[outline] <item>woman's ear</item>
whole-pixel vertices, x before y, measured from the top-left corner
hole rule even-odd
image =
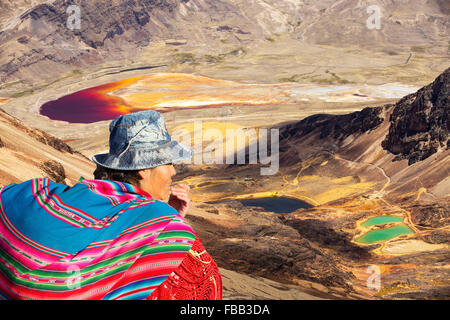
[[[138,173],[141,178],[141,180],[146,179],[148,179],[151,175],[151,171],[153,170],[149,169],[142,169],[144,170],[139,170]]]

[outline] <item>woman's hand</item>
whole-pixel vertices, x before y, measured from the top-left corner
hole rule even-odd
[[[191,200],[190,200],[189,196],[189,192],[190,188],[187,184],[183,183],[178,185],[174,186],[171,187],[171,194],[168,201],[168,204],[178,211],[180,215],[184,218],[186,215],[189,209]]]

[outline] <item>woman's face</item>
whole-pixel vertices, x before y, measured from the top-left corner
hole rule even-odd
[[[168,200],[169,195],[170,191],[170,187],[172,183],[172,176],[176,175],[176,170],[172,164],[166,164],[150,169],[140,170],[139,173],[142,179],[139,182],[139,188],[149,193],[154,199],[164,201]]]

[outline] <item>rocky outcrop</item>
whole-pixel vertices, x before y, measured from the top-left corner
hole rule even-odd
[[[395,104],[393,111],[390,117],[390,125],[389,132],[382,144],[382,147],[396,155],[395,160],[408,159],[408,165],[423,160],[434,154],[440,149],[450,149],[449,139],[450,123],[449,119],[450,113],[450,67],[440,75],[434,82],[415,93],[405,97]]]
[[[450,243],[450,232],[444,227],[450,225],[450,206],[448,202],[443,202],[441,203],[419,204],[415,204],[406,208],[411,212],[412,222],[419,227],[429,230],[423,237],[423,241],[434,244]]]
[[[210,212],[202,216],[188,215],[186,218],[200,236],[205,246],[220,266],[224,268],[242,273],[263,277],[285,283],[294,283],[297,279],[315,282],[327,287],[341,288],[347,292],[353,292],[351,283],[353,276],[351,272],[346,272],[337,267],[339,258],[323,251],[320,247],[320,243],[310,239],[309,234],[297,231],[295,227],[291,226],[274,214],[268,214],[256,208],[245,207],[237,201],[227,201],[218,208],[208,204],[202,204],[198,206],[204,212]],[[225,212],[236,221],[245,221],[240,225],[229,228],[222,226],[215,221],[217,214],[216,210],[221,213]],[[318,223],[316,229],[320,229],[320,221],[315,221]]]
[[[311,218],[298,220],[287,215],[279,218],[287,225],[291,226],[307,239],[315,243],[322,248],[332,248],[338,251],[340,255],[341,255],[348,259],[358,261],[360,262],[366,260],[371,257],[371,255],[366,248],[360,247],[351,242],[351,237],[339,230],[342,226],[333,227],[330,222]]]
[[[416,204],[410,207],[411,217],[413,222],[417,225],[427,227],[438,228],[450,224],[450,206],[445,203],[434,203],[432,204]]]
[[[40,167],[48,176],[52,181],[65,184],[66,175],[65,172],[64,167],[59,162],[52,160],[47,160],[40,165]]]
[[[344,272],[336,267],[336,263],[333,258],[325,254],[318,249],[312,247],[311,243],[305,239],[299,238],[291,240],[275,238],[268,236],[260,236],[254,238],[246,239],[220,240],[220,246],[215,248],[211,245],[211,252],[215,253],[219,249],[221,253],[217,257],[218,262],[221,266],[247,274],[256,275],[283,282],[291,281],[295,279],[307,280],[319,283],[327,287],[340,287],[345,289],[350,292],[352,288],[350,283],[352,278],[350,274]]]
[[[317,136],[321,139],[330,138],[338,142],[343,140],[353,134],[360,134],[376,128],[383,122],[383,107],[367,107],[360,111],[357,111],[349,114],[339,115],[319,114],[310,116],[296,123],[290,124],[284,127],[280,131],[280,140],[294,138],[306,135],[314,131],[320,134]]]

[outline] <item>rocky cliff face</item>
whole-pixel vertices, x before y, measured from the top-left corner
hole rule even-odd
[[[282,128],[280,135],[280,140],[294,139],[301,136],[306,135],[312,132],[317,132],[320,139],[330,138],[337,141],[342,141],[350,135],[355,134],[361,134],[370,130],[377,128],[384,120],[382,112],[384,107],[376,107],[372,108],[368,107],[360,111],[354,112],[349,114],[339,115],[319,114],[308,117],[299,122],[288,125]]]
[[[151,21],[151,19],[168,20],[174,19],[174,11],[180,1],[174,0],[146,0],[137,2],[128,0],[112,2],[101,1],[87,2],[80,3],[80,30],[76,27],[72,30],[66,26],[71,23],[70,15],[66,13],[68,6],[66,1],[59,0],[49,4],[45,3],[37,6],[22,16],[23,20],[31,19],[31,23],[41,28],[37,31],[45,32],[44,27],[50,28],[54,28],[54,38],[59,37],[67,41],[78,41],[94,49],[105,46],[105,41],[109,39],[113,39],[123,35],[122,41],[132,41],[137,44],[143,41],[147,44],[151,40],[167,31],[170,28],[168,24],[156,27],[156,23]],[[145,29],[142,27],[148,24],[152,25]]]
[[[382,144],[383,148],[397,155],[394,160],[408,159],[408,163],[411,164],[425,159],[437,152],[440,149],[449,149],[450,113],[450,69],[446,69],[434,82],[415,93],[407,96],[400,100],[395,106],[389,120],[390,124],[389,132]]]
[[[351,139],[366,133],[367,134],[376,129],[384,122],[387,112],[391,107],[391,105],[377,107],[367,107],[360,111],[342,115],[319,114],[308,117],[298,122],[291,123],[280,128],[280,165],[287,168],[298,163],[314,154],[321,154],[321,157],[325,160],[340,150],[347,138]]]
[[[66,1],[58,0],[48,3],[43,3],[31,8],[20,15],[12,26],[0,32],[0,44],[14,45],[16,50],[10,52],[7,47],[3,47],[4,57],[1,61],[0,72],[5,80],[10,75],[19,73],[26,68],[40,66],[41,71],[46,69],[50,73],[59,73],[76,68],[86,68],[91,65],[103,62],[107,59],[112,60],[134,55],[139,47],[144,47],[152,40],[164,34],[168,34],[169,25],[162,22],[174,20],[173,11],[178,2],[174,0],[170,1],[124,1],[108,2],[104,1],[86,2],[79,3],[79,27],[76,23],[74,12],[67,12],[69,5]],[[41,72],[41,77],[46,78],[47,74]]]

